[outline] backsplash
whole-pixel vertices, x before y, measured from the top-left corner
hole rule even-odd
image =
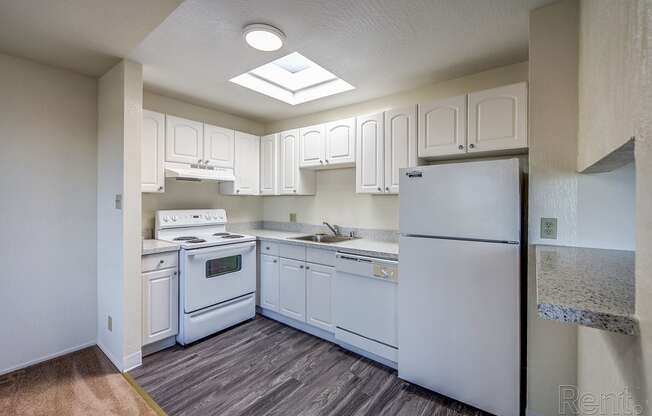
[[[296,223],[273,221],[262,221],[262,228],[265,229],[294,232],[310,234],[319,233],[332,233],[325,225],[318,225],[303,223]],[[371,240],[390,242],[398,242],[398,238],[399,234],[398,230],[371,229],[347,227],[339,227],[341,233],[347,235],[353,232],[355,236]]]

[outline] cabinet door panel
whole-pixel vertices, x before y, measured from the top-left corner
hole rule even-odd
[[[234,189],[232,193],[236,195],[257,195],[259,191],[260,164],[259,160],[260,154],[260,138],[258,136],[236,131],[235,134],[235,157],[234,168],[235,180],[233,185]],[[230,191],[230,186],[222,186],[223,191],[228,188]]]
[[[280,194],[291,194],[296,193],[297,189],[298,173],[298,130],[287,131],[280,134]]]
[[[299,321],[306,322],[306,279],[305,262],[282,258],[280,259],[279,276],[279,312],[284,315]]]
[[[263,195],[273,195],[278,194],[277,183],[278,185],[278,134],[273,134],[265,136],[261,137],[260,150],[260,193]]]
[[[313,325],[330,332],[334,331],[332,307],[332,294],[335,269],[330,267],[308,263],[306,264],[307,288],[307,323]]]
[[[230,168],[234,168],[234,146],[235,134],[234,130],[206,124],[204,126],[204,158],[210,165],[219,167]]]
[[[379,113],[371,115],[356,118],[356,187],[358,193],[384,193],[384,148],[383,113]]]
[[[143,110],[141,153],[141,192],[164,192],[164,163],[165,141],[165,115],[154,111]]]
[[[328,165],[351,165],[355,163],[355,118],[348,119],[332,122],[326,124],[326,154],[325,163]]]
[[[527,148],[527,88],[525,82],[472,93],[469,96],[469,111],[468,122],[469,130],[468,134],[469,152],[479,152],[523,148]]]
[[[190,164],[196,163],[203,158],[203,124],[198,122],[168,115],[166,118],[166,151],[165,160],[168,162],[173,162]]]
[[[260,301],[261,307],[278,312],[279,310],[279,258],[275,256],[265,255],[260,254],[260,277],[261,283],[260,292]]]
[[[324,164],[325,154],[325,139],[324,124],[311,126],[300,129],[300,157],[299,166],[303,167],[320,166]]]
[[[399,193],[399,169],[403,168],[412,167],[417,165],[417,155],[416,118],[417,110],[415,105],[403,108],[385,111],[385,167],[384,171],[385,177],[385,192],[390,193]]]
[[[142,293],[143,335],[142,344],[146,345],[156,341],[176,335],[178,332],[178,286],[177,273],[176,269],[164,269],[166,270],[144,273],[142,276],[143,282]]]
[[[418,122],[419,127],[418,140],[418,157],[432,157],[453,155],[466,152],[466,95],[453,97],[419,105]]]

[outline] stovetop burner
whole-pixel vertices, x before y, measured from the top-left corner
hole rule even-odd
[[[221,238],[230,239],[241,238],[245,236],[234,234],[229,234],[224,236]]]
[[[194,243],[192,244],[199,243],[203,243],[207,241],[205,239],[195,238],[196,239],[186,240],[184,241],[188,243]]]
[[[197,240],[198,238],[194,236],[180,236],[182,237],[177,237],[172,240],[174,241],[186,241]]]
[[[230,235],[230,233],[226,232],[217,232],[219,233],[214,233],[213,236],[220,237],[222,237]]]

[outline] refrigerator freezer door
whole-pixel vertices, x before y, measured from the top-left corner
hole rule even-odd
[[[520,245],[469,241],[406,237],[401,235],[400,239],[399,288],[399,377],[497,415],[510,416],[519,414],[520,314],[519,269]]]
[[[400,179],[400,232],[404,235],[419,235],[468,239],[507,241],[520,241],[520,187],[518,159],[455,163],[409,168],[402,171]]]

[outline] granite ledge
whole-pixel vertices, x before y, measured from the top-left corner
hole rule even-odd
[[[178,251],[180,248],[179,244],[172,243],[164,241],[152,239],[145,239],[142,243],[142,255],[145,256],[146,255],[162,253],[174,251]]]
[[[628,251],[558,246],[536,245],[536,281],[538,314],[540,318],[585,326],[627,335],[638,335],[640,330],[635,315],[635,306],[634,251]]]

